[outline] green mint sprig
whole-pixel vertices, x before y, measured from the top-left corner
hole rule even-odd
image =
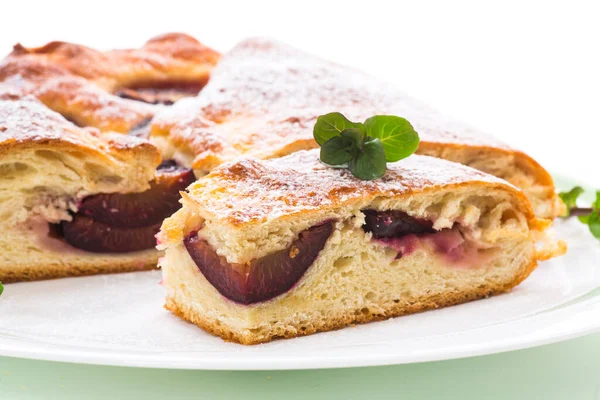
[[[567,208],[566,213],[563,217],[567,217],[571,215],[571,210],[577,208],[577,200],[584,191],[583,187],[577,186],[566,192],[559,192],[559,196]]]
[[[580,221],[588,226],[589,229],[593,236],[600,239],[600,191],[596,191],[596,199],[590,208],[578,207],[577,204],[577,200],[585,190],[578,186],[568,191],[559,193],[559,196],[565,204],[567,208],[566,214],[562,217],[577,216]]]
[[[417,150],[419,143],[419,136],[412,126],[406,119],[397,116],[379,115],[369,118],[362,123],[349,121],[345,116],[338,112],[332,112],[318,117],[313,132],[315,141],[321,146],[320,157],[322,162],[331,166],[349,169],[354,176],[363,180],[371,180],[379,178],[385,174],[387,162],[396,162],[409,156]]]
[[[4,287],[0,281],[0,295],[3,293]]]

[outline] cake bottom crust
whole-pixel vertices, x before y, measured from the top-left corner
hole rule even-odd
[[[150,270],[157,268],[157,262],[161,253],[153,249],[129,254],[117,255],[88,255],[82,260],[67,260],[63,263],[35,263],[4,265],[0,265],[0,282],[5,283],[12,283],[24,281],[31,281],[102,274],[132,272]]]
[[[164,307],[178,316],[194,324],[208,332],[228,341],[246,345],[251,345],[263,343],[278,339],[284,339],[304,336],[320,332],[332,331],[356,324],[362,324],[416,313],[460,304],[508,292],[525,278],[535,269],[537,262],[533,260],[529,265],[522,269],[513,282],[502,285],[491,285],[474,288],[468,292],[436,294],[417,301],[403,303],[394,301],[380,304],[377,313],[373,312],[366,308],[359,310],[349,310],[336,318],[318,319],[302,325],[301,330],[289,326],[276,326],[269,330],[262,330],[258,333],[252,333],[247,330],[237,331],[215,319],[207,318],[185,301],[183,296],[171,292],[167,297]]]

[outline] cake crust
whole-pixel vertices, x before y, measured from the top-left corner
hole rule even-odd
[[[528,190],[533,185],[536,189],[527,194],[535,200],[536,214],[551,219],[561,211],[561,205],[555,194],[551,177],[537,162],[523,152],[516,150],[470,126],[452,119],[397,90],[393,86],[355,70],[322,60],[275,41],[264,39],[249,39],[239,44],[223,57],[211,76],[211,81],[198,97],[185,100],[161,114],[153,121],[151,135],[169,151],[184,155],[192,167],[205,173],[221,163],[242,156],[261,158],[280,157],[299,150],[318,147],[313,138],[312,129],[318,116],[335,111],[340,112],[353,121],[360,121],[377,114],[401,115],[413,124],[421,139],[419,153],[438,157],[468,165],[500,177]]]
[[[64,42],[51,42],[39,48],[27,48],[19,44],[0,64],[0,98],[21,98],[28,95],[33,95],[50,108],[82,126],[92,126],[104,131],[126,133],[141,123],[148,120],[163,107],[120,97],[114,94],[119,90],[140,86],[161,86],[169,83],[202,85],[207,82],[212,69],[219,59],[220,54],[185,34],[171,33],[152,38],[141,49],[114,50],[103,52],[80,45]]]
[[[457,187],[467,184],[480,187],[499,188],[508,192],[518,201],[518,208],[523,211],[531,223],[536,219],[523,192],[507,182],[471,168],[432,157],[415,155],[396,163],[388,163],[385,175],[379,179],[368,181],[357,180],[348,170],[332,168],[320,162],[317,149],[308,151],[300,151],[285,157],[265,160],[245,159],[225,164],[215,169],[207,176],[191,185],[184,197],[184,201],[193,203],[193,207],[201,216],[240,228],[246,225],[260,223],[277,218],[284,218],[299,215],[306,219],[311,213],[320,213],[354,203],[370,204],[375,198],[387,198],[434,191],[442,187]]]
[[[0,157],[23,150],[38,148],[43,148],[61,151],[79,151],[91,157],[100,158],[110,165],[110,159],[115,157],[123,161],[132,161],[139,158],[147,161],[150,168],[155,168],[161,161],[160,151],[153,145],[147,141],[136,137],[113,134],[101,134],[96,128],[80,128],[65,119],[59,114],[51,111],[33,98],[29,97],[23,100],[0,100]]]
[[[90,259],[86,261],[55,263],[44,263],[42,259],[40,263],[15,265],[5,268],[0,268],[0,281],[3,283],[9,283],[33,281],[62,278],[94,275],[143,271],[156,269],[157,265],[158,254],[154,249],[146,251],[128,254],[100,260],[96,259]]]

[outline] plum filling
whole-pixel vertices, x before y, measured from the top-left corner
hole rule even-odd
[[[165,161],[157,169],[157,174],[155,178],[150,184],[150,188],[144,192],[125,194],[118,193],[108,194],[100,194],[87,197],[81,202],[78,212],[73,215],[72,221],[63,221],[60,226],[64,239],[71,245],[86,251],[102,253],[120,253],[144,250],[154,247],[156,243],[154,235],[159,231],[162,221],[171,215],[181,207],[179,200],[180,196],[179,192],[184,190],[195,180],[192,170],[177,166],[173,161]]]
[[[118,193],[112,194],[100,194],[87,197],[82,201],[78,213],[88,216],[99,222],[117,227],[132,228],[147,226],[162,222],[167,217],[171,215],[180,208],[179,200],[180,196],[179,192],[183,190],[195,180],[192,170],[176,166],[174,162],[168,161],[163,163],[158,167],[156,177],[150,184],[150,188],[144,192],[138,193],[122,194]]]
[[[417,234],[408,234],[397,237],[388,237],[376,239],[379,242],[395,250],[397,253],[396,259],[409,255],[419,248],[420,245],[426,244],[439,254],[445,255],[449,261],[456,262],[463,261],[468,254],[473,255],[472,248],[468,246],[459,230],[455,229],[444,229],[435,233]]]
[[[129,130],[128,135],[147,139],[150,135],[151,125],[152,118],[146,118]]]
[[[134,100],[150,104],[154,104],[171,105],[182,98],[196,96],[206,84],[207,80],[199,81],[175,81],[153,82],[139,82],[128,87],[121,88],[116,91],[114,95],[127,99]]]
[[[427,220],[414,218],[403,212],[395,210],[379,212],[374,210],[362,210],[365,215],[365,223],[362,228],[367,232],[372,232],[374,237],[378,238],[393,237],[397,237],[409,234],[432,233],[436,231],[432,228],[433,223]]]
[[[102,253],[121,253],[137,251],[148,249],[154,247],[156,243],[154,236],[160,229],[161,223],[134,228],[127,228],[115,227],[104,223],[98,222],[91,218],[78,213],[73,216],[73,221],[62,223],[62,235],[71,246],[91,252]]]
[[[184,245],[193,260],[206,279],[225,297],[235,302],[247,305],[268,300],[285,293],[295,285],[316,259],[323,248],[333,229],[333,222],[327,222],[320,225],[314,226],[300,233],[298,238],[288,248],[243,264],[230,263],[223,257],[217,254],[213,247],[206,241],[198,237],[197,232],[191,234],[184,239]]]
[[[387,211],[363,210],[365,217],[364,231],[372,233],[375,240],[397,251],[397,259],[410,254],[416,250],[420,245],[425,244],[432,248],[436,252],[445,256],[452,262],[458,262],[477,253],[477,249],[468,245],[462,234],[457,228],[445,229],[438,231],[434,230],[432,221],[414,218],[401,211]]]

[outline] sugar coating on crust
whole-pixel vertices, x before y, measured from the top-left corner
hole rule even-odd
[[[312,128],[317,117],[327,112],[338,111],[355,121],[361,121],[375,114],[390,114],[404,116],[413,124],[421,136],[422,140],[457,145],[494,147],[509,150],[503,143],[465,124],[455,121],[397,90],[391,85],[356,70],[335,64],[307,54],[277,42],[264,39],[250,39],[239,44],[225,56],[213,72],[210,82],[199,97],[185,101],[158,117],[154,129],[157,136],[169,130],[173,141],[187,145],[198,155],[208,148],[218,156],[228,146],[238,154],[262,155],[267,152],[276,153],[294,142],[312,139]],[[223,148],[211,149],[198,136],[211,140],[211,132],[220,137],[225,135]],[[237,128],[224,130],[231,124]]]
[[[364,209],[387,210],[401,210],[416,218],[423,218],[433,221],[435,230],[450,228],[458,221],[478,238],[493,243],[507,232],[520,235],[531,230],[542,230],[523,192],[506,182],[468,167],[436,158],[415,155],[396,163],[390,163],[384,177],[371,181],[363,181],[353,177],[348,170],[330,167],[320,163],[318,150],[314,149],[271,160],[243,159],[222,165],[190,186],[182,196],[183,208],[164,221],[159,236],[159,248],[163,249],[179,245],[187,235],[196,232],[230,262],[243,263],[288,247],[300,232],[324,221],[350,221],[358,227],[362,225]]]
[[[121,98],[112,94],[117,90],[142,84],[157,84],[174,82],[206,82],[213,67],[219,59],[219,53],[203,45],[188,35],[173,33],[153,38],[140,49],[114,50],[103,52],[80,45],[63,42],[52,42],[38,48],[26,48],[19,44],[15,46],[13,52],[0,63],[0,97],[20,98],[27,95],[34,95],[47,106],[84,126],[93,126],[105,131],[127,132],[141,122],[151,117],[164,107]]]
[[[0,154],[16,146],[25,146],[30,147],[36,144],[48,144],[53,143],[57,146],[69,145],[84,151],[99,153],[106,153],[113,152],[123,157],[134,158],[138,153],[142,152],[153,160],[153,164],[157,166],[160,161],[160,155],[157,148],[145,140],[131,136],[101,134],[96,128],[80,128],[65,119],[59,114],[51,111],[33,98],[29,97],[23,100],[10,101],[0,99]]]
[[[525,203],[523,208],[528,209],[524,196],[517,188],[502,180],[468,167],[436,158],[416,155],[395,163],[389,163],[385,174],[382,178],[370,181],[364,181],[354,177],[347,169],[333,168],[320,163],[318,149],[301,151],[285,157],[267,160],[244,159],[222,165],[189,187],[186,198],[192,201],[201,214],[237,225],[276,219],[281,217],[328,209],[355,202],[369,202],[378,197],[386,198],[431,190],[438,188],[476,183],[482,186],[499,187],[511,192]]]
[[[5,146],[19,144],[29,144],[46,141],[60,141],[74,145],[104,151],[110,149],[120,151],[124,151],[142,148],[154,154],[158,162],[160,156],[157,149],[145,140],[131,136],[115,135],[101,135],[97,129],[91,128],[81,128],[68,121],[59,114],[51,111],[33,98],[29,97],[23,100],[0,100],[0,146]]]
[[[326,61],[275,41],[264,39],[249,39],[239,44],[224,56],[211,75],[211,80],[197,98],[186,99],[156,116],[152,125],[152,138],[168,157],[177,157],[204,174],[224,162],[242,156],[250,156],[263,159],[283,156],[299,150],[314,148],[318,145],[313,139],[313,127],[318,116],[335,111],[340,112],[353,121],[360,121],[377,114],[399,115],[409,119],[422,139],[418,153],[447,159],[467,165],[507,180],[524,189],[534,204],[536,215],[553,218],[561,210],[550,175],[533,159],[472,127],[448,117],[398,90],[394,86],[356,70]]]

